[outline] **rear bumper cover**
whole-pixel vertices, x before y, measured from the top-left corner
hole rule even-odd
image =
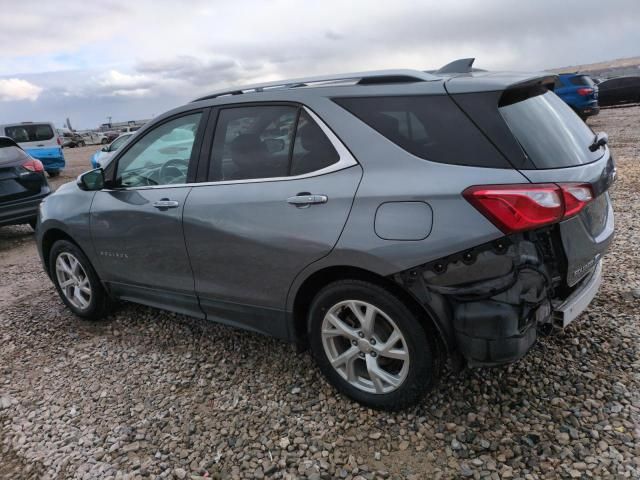
[[[575,320],[588,306],[597,293],[599,289],[602,279],[602,262],[600,259],[590,276],[583,280],[583,284],[570,295],[564,302],[558,301],[553,303],[553,321],[554,325],[561,328],[565,327]]]
[[[65,167],[65,159],[63,153],[62,148],[58,147],[56,148],[36,148],[26,149],[27,153],[33,157],[41,161],[47,172],[57,172],[61,170]]]
[[[27,223],[31,220],[37,217],[39,205],[44,198],[50,194],[50,190],[48,186],[42,188],[39,194],[5,204],[0,204],[0,226]]]

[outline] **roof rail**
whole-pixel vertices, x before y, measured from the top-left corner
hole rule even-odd
[[[197,98],[192,102],[211,99],[227,95],[238,95],[248,93],[254,93],[279,89],[329,85],[337,84],[347,82],[354,84],[366,85],[390,83],[403,83],[429,81],[438,80],[438,78],[428,73],[416,70],[404,69],[397,70],[383,70],[363,72],[358,72],[325,76],[320,76],[278,81],[249,85],[231,89],[217,91],[203,97]]]
[[[472,66],[476,58],[464,58],[462,59],[455,60],[445,65],[435,72],[437,74],[463,73],[468,73],[472,71]]]

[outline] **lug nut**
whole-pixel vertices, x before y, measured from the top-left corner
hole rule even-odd
[[[358,344],[357,340],[352,340],[352,344],[353,346],[357,346]]]
[[[360,352],[359,355],[362,359],[363,358],[365,357],[365,353],[364,352]]]
[[[376,343],[376,340],[373,338],[370,339],[370,344],[373,345],[377,344]]]
[[[360,338],[364,338],[364,336],[365,336],[363,332],[358,332],[358,334]]]
[[[373,357],[377,357],[377,353],[375,351],[371,351],[373,352],[370,352],[370,355]]]

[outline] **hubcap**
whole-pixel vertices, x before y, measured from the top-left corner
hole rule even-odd
[[[84,269],[76,257],[70,253],[64,252],[59,255],[56,260],[56,274],[59,286],[65,297],[73,306],[81,310],[86,309],[90,303],[92,294],[91,287],[88,277]]]
[[[328,310],[323,320],[321,333],[324,350],[331,364],[338,373],[353,386],[368,393],[381,394],[389,393],[400,387],[408,374],[410,358],[407,342],[395,322],[379,308],[367,302],[355,300],[346,300],[338,303]]]

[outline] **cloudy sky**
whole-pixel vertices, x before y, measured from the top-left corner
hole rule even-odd
[[[61,126],[67,116],[75,128],[91,128],[108,120],[121,121],[151,117],[214,89],[230,85],[302,76],[386,68],[436,68],[455,58],[474,56],[478,67],[492,69],[535,70],[640,55],[640,0],[538,0],[534,1],[488,0],[357,1],[265,0],[103,0],[96,2],[73,0],[0,0],[0,122],[39,120],[50,120]]]

